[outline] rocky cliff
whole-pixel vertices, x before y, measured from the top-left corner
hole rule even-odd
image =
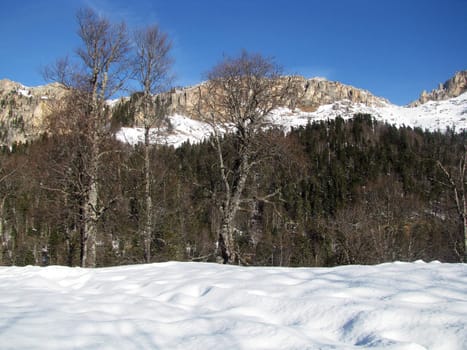
[[[59,98],[64,95],[64,91],[59,84],[51,84],[32,88],[26,87],[18,83],[7,80],[0,80],[0,145],[10,145],[15,142],[24,142],[37,137],[45,131],[45,125],[44,120],[46,116],[50,114],[50,110],[49,101]]]
[[[333,103],[337,101],[346,100],[356,103],[361,103],[366,105],[375,107],[384,105],[388,101],[380,97],[376,97],[368,91],[338,82],[319,78],[307,79],[300,77],[295,77],[299,88],[299,99],[296,107],[304,111],[315,111],[319,106]]]
[[[415,101],[409,104],[410,107],[418,106],[425,103],[429,101],[438,101],[445,100],[450,98],[457,97],[466,91],[467,91],[467,69],[456,73],[453,77],[448,80],[443,84],[439,84],[438,88],[435,89],[430,92],[423,91],[418,100]]]
[[[337,82],[319,78],[308,79],[298,76],[286,77],[282,79],[291,79],[296,86],[296,90],[298,95],[298,99],[294,104],[295,107],[308,112],[314,111],[320,106],[342,100],[348,100],[355,103],[362,103],[369,106],[381,106],[388,102],[384,99],[373,95],[368,91],[364,90]],[[171,94],[172,105],[170,109],[172,113],[176,113],[193,117],[192,112],[200,95],[204,93],[203,83],[195,86],[181,89],[174,89]]]

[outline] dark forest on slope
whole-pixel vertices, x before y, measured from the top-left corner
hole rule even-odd
[[[240,212],[235,218],[236,240],[243,263],[258,265],[303,266],[331,266],[339,264],[368,264],[399,260],[435,259],[450,262],[459,261],[463,253],[462,228],[447,181],[437,162],[447,169],[456,169],[463,153],[466,134],[449,130],[443,133],[404,128],[378,123],[370,115],[357,115],[351,120],[338,119],[313,123],[285,134],[278,130],[265,131],[261,136],[260,162],[256,163],[246,189]],[[84,148],[74,148],[74,138],[69,135],[47,137],[32,143],[3,149],[1,156],[0,211],[0,265],[55,264],[75,266],[80,264],[80,231],[84,224],[80,212],[80,184],[87,181],[85,171],[64,185],[63,173],[82,165],[75,152],[85,152]],[[216,261],[216,228],[218,217],[219,170],[212,144],[207,140],[200,144],[185,144],[179,148],[154,146],[151,154],[153,170],[152,195],[154,200],[152,242],[152,261],[181,260]],[[101,201],[97,250],[97,266],[105,266],[144,262],[142,237],[139,233],[144,209],[142,181],[142,149],[108,139],[101,156],[105,158],[98,183]],[[234,150],[234,138],[226,136],[224,140]],[[236,162],[233,156],[226,154],[228,162]]]

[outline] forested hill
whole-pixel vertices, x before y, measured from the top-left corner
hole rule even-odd
[[[450,129],[442,133],[378,123],[372,116],[360,114],[349,120],[339,118],[317,122],[293,129],[287,134],[278,129],[263,130],[245,190],[239,213],[235,219],[237,248],[244,264],[294,266],[330,266],[338,264],[365,264],[399,260],[435,259],[452,262],[460,260],[463,252],[462,224],[456,211],[445,169],[454,176],[464,153],[466,132],[456,133]],[[86,150],[72,146],[76,136],[64,134],[46,137],[30,143],[3,149],[0,158],[0,265],[50,264],[79,265],[82,246],[81,235],[85,223],[82,219],[82,183],[88,181],[84,161]],[[152,261],[181,260],[215,261],[221,185],[219,163],[210,139],[197,144],[184,143],[180,148],[161,146],[151,148],[152,185],[150,194],[153,198]],[[97,266],[104,266],[144,262],[144,244],[140,229],[144,225],[145,195],[143,167],[143,146],[132,146],[109,139],[102,147],[99,186],[100,201],[97,240]],[[236,162],[236,138],[228,134],[224,137],[226,166]]]

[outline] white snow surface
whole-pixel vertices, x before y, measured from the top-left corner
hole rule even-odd
[[[150,138],[152,143],[162,144],[177,147],[181,146],[184,142],[197,143],[208,137],[212,133],[212,128],[209,124],[188,118],[188,117],[177,114],[169,117],[170,122],[172,127],[171,131],[158,129],[154,128],[150,130]],[[123,127],[119,131],[116,136],[119,141],[131,144],[133,145],[144,142],[144,128],[136,128]]]
[[[25,97],[32,97],[31,92],[30,94],[30,90],[25,87],[18,89],[17,93]]]
[[[287,108],[279,108],[273,111],[268,117],[271,126],[281,127],[287,132],[292,127],[306,126],[309,122],[333,119],[339,116],[345,119],[351,118],[358,113],[370,114],[378,120],[399,126],[419,127],[433,131],[438,130],[444,131],[448,127],[459,131],[467,128],[467,92],[457,97],[437,102],[431,101],[417,107],[404,107],[381,101],[382,106],[370,106],[345,100],[321,106],[314,112],[304,112],[300,110],[291,110]],[[174,115],[169,117],[172,124],[172,130],[161,132],[155,128],[152,132],[152,142],[170,145],[177,147],[186,141],[197,143],[208,137],[212,132],[212,125],[199,121],[181,115]],[[122,128],[117,134],[117,139],[134,145],[144,140],[144,130],[140,128]],[[221,131],[227,128],[221,126]]]
[[[201,349],[329,349],[461,350],[467,347],[467,264],[422,263],[391,263],[373,266],[346,266],[331,268],[298,268],[242,267],[200,263],[168,262],[164,263],[91,269],[60,267],[0,267],[0,349],[7,349]]]

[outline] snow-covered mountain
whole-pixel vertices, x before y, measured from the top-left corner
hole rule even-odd
[[[297,76],[281,78],[291,80],[297,87],[298,97],[293,110],[285,107],[276,110],[268,117],[272,125],[282,127],[286,130],[315,121],[335,118],[339,116],[347,119],[358,113],[371,114],[378,120],[397,125],[403,125],[432,130],[443,130],[449,127],[459,130],[467,129],[467,70],[458,73],[430,94],[423,94],[423,98],[408,106],[397,106],[383,98],[375,96],[368,91],[340,83],[320,78],[307,79]],[[8,144],[34,139],[48,130],[45,122],[51,101],[63,96],[64,90],[57,84],[53,84],[32,88],[7,80],[0,80],[0,144]],[[197,142],[209,136],[212,131],[211,126],[195,118],[191,112],[199,95],[203,93],[204,84],[200,84],[195,86],[171,90],[170,128],[165,130],[152,130],[153,142],[177,146],[186,141]],[[136,128],[122,128],[116,135],[117,139],[132,144],[143,141],[143,131],[136,120]],[[109,101],[109,107],[116,109],[122,101]]]
[[[294,127],[303,126],[313,122],[341,117],[348,119],[359,113],[370,114],[377,120],[398,126],[408,126],[431,130],[444,130],[449,127],[458,131],[467,129],[467,91],[460,96],[440,101],[429,101],[416,107],[399,106],[383,100],[377,105],[371,105],[353,102],[347,99],[337,101],[333,103],[320,106],[316,111],[306,112],[299,109],[280,108],[274,111],[268,118],[271,125],[281,127],[287,131]],[[212,129],[211,125],[179,114],[175,114],[169,117],[172,127],[170,133],[158,130],[153,130],[152,142],[170,145],[177,147],[186,141],[194,144],[210,136]],[[121,141],[133,144],[143,141],[143,128],[122,128],[117,134],[117,138]]]
[[[454,97],[456,97],[467,91],[467,70],[457,72],[452,78],[451,78],[430,92],[423,91],[418,99],[410,104],[410,106],[418,106],[425,103],[429,101],[439,101],[448,99]]]
[[[359,113],[370,114],[377,120],[398,126],[416,127],[433,131],[450,128],[459,131],[467,128],[467,71],[461,71],[429,94],[425,93],[420,99],[407,106],[398,106],[381,97],[374,96],[370,92],[340,83],[318,78],[308,79],[301,77],[290,77],[297,86],[300,97],[294,110],[285,107],[276,109],[268,118],[270,125],[283,128],[287,131],[294,127],[304,126],[308,123],[340,117],[348,119]],[[186,141],[192,142],[198,142],[210,135],[212,131],[212,126],[208,124],[190,117],[190,108],[194,103],[196,96],[203,93],[202,85],[173,91],[171,96],[172,102],[172,114],[169,118],[172,127],[170,132],[158,131],[154,130],[152,138],[154,143],[161,143],[177,147]],[[136,128],[122,128],[116,136],[119,140],[133,144],[143,141],[143,130]],[[226,130],[229,128],[223,125],[222,129]]]

